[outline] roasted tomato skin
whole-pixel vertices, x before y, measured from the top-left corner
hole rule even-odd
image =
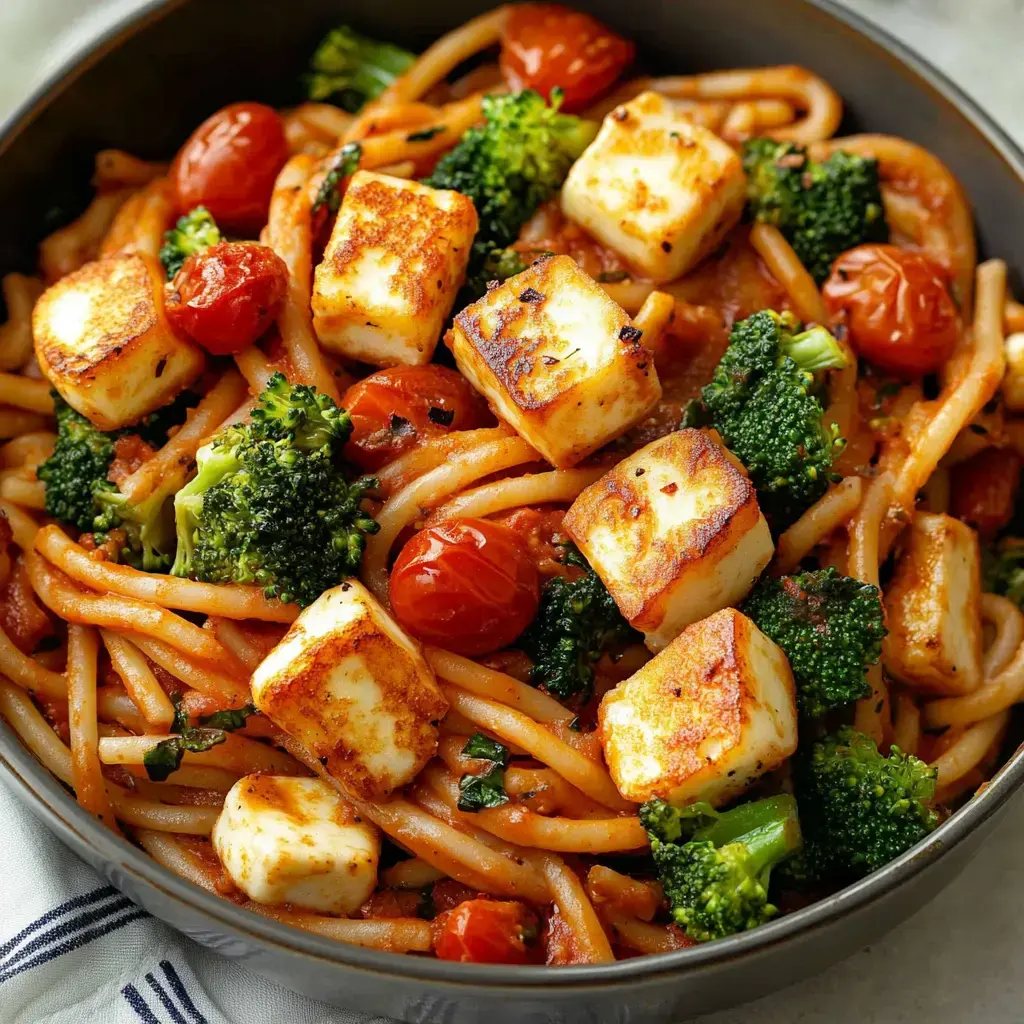
[[[175,330],[188,336],[214,355],[227,355],[237,353],[257,340],[277,317],[281,309],[288,288],[288,270],[282,259],[267,246],[252,242],[221,242],[189,257],[175,278],[165,308],[168,319]]]
[[[841,255],[833,265],[831,274],[823,287],[823,297],[833,325],[845,325],[849,342],[858,353],[883,370],[899,374],[921,375],[937,371],[952,353],[959,336],[958,314],[944,271],[925,255],[884,244],[861,245]]]
[[[390,601],[396,618],[415,638],[464,655],[475,656],[494,652],[512,643],[535,617],[539,599],[539,577],[529,551],[518,534],[507,527],[485,519],[463,518],[447,520],[418,532],[403,546],[390,576]]]
[[[486,404],[461,374],[442,366],[432,364],[423,366],[404,366],[380,370],[355,383],[343,395],[342,404],[352,418],[353,431],[345,453],[348,459],[366,471],[372,472],[430,437],[453,431],[472,429],[494,423]]]
[[[179,212],[184,213],[200,205],[205,206],[223,230],[253,238],[266,221],[275,178],[290,156],[282,120],[275,110],[260,103],[240,102],[222,108],[201,124],[193,133],[176,156],[170,174],[176,193]]]
[[[503,901],[485,898],[477,898],[466,901],[439,916],[434,922],[435,952],[438,958],[452,961],[499,964],[527,964],[533,959],[531,947],[538,933],[538,920],[535,914],[522,903],[515,901]]]
[[[1020,457],[1012,450],[989,448],[954,467],[951,472],[950,501],[951,514],[976,529],[982,538],[992,538],[1008,525],[1013,517],[1015,504],[1020,483],[1022,464]]]
[[[634,58],[636,48],[632,42],[618,35],[589,15],[557,4],[527,3],[512,7],[502,38],[500,64],[503,75],[512,90],[532,89],[547,98],[556,87],[565,92],[561,110],[578,113],[611,87]]]

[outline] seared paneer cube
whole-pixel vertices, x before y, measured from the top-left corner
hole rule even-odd
[[[695,125],[665,97],[649,90],[608,114],[597,137],[572,167],[561,192],[562,212],[656,283],[678,278],[712,251],[740,218],[745,200],[746,180],[739,155],[727,144],[705,128]]]
[[[744,598],[773,555],[772,539],[751,483],[732,455],[701,430],[685,429],[660,438],[624,460],[579,495],[562,524],[602,580],[631,626],[643,632],[648,646],[657,652],[671,642],[686,626]]]
[[[250,682],[255,705],[275,724],[304,745],[353,796],[366,799],[385,799],[393,790],[410,782],[437,750],[438,724],[448,706],[428,665],[415,644],[361,584],[351,580],[326,592],[301,613],[281,642],[256,670]]]
[[[477,226],[477,216],[472,200],[459,193],[367,171],[358,171],[351,179],[322,261],[316,269],[312,305],[315,332],[324,347],[341,355],[378,366],[413,365],[429,363],[463,280]]]
[[[676,804],[702,800],[719,807],[733,799],[763,773],[773,770],[795,751],[798,742],[794,679],[783,651],[765,636],[752,621],[731,607],[687,627],[668,647],[604,697],[599,709],[599,729],[606,761],[615,784],[626,799],[641,802],[657,797]]]
[[[131,424],[171,401],[177,393],[195,381],[205,366],[204,354],[195,344],[173,332],[164,313],[164,271],[158,262],[140,253],[126,253],[89,263],[52,285],[40,298],[33,312],[33,333],[39,367],[68,404],[103,430],[112,430]]]
[[[457,315],[449,339],[458,367],[466,378],[487,398],[495,411],[555,467],[570,467],[641,421],[660,398],[661,390],[652,356],[626,313],[569,256],[554,256],[540,261],[496,287]]]
[[[276,905],[285,904],[327,914],[351,915],[369,896],[376,887],[380,842],[374,825],[358,819],[354,811],[329,784],[319,779],[255,774],[241,778],[228,793],[212,834],[212,844],[230,880],[257,903]]]
[[[960,695],[974,691],[982,682],[983,633],[980,612],[981,579],[980,550],[976,532],[957,519],[943,514],[917,513],[904,536],[904,547],[891,582],[884,592],[889,633],[883,645],[883,660],[887,671],[904,685],[933,694]]]

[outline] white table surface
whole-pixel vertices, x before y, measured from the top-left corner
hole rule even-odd
[[[877,943],[817,977],[738,1009],[701,1018],[699,1024],[810,1024],[827,1021],[837,1024],[897,1024],[903,1022],[1007,1024],[1024,1021],[1024,972],[1020,964],[1024,936],[1024,801],[1017,800],[965,873],[924,910]],[[938,65],[979,101],[1018,141],[1024,143],[1024,74],[1020,48],[1024,38],[1024,0],[846,0],[849,6],[878,21]],[[72,49],[137,0],[0,0],[0,119]]]

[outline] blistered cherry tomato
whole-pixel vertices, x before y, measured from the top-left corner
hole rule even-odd
[[[555,87],[564,90],[563,111],[580,111],[612,86],[635,55],[634,44],[616,34],[589,15],[555,4],[526,4],[513,6],[503,34],[499,67],[512,90],[533,89],[547,98]]]
[[[533,620],[539,602],[539,578],[530,553],[518,534],[509,528],[482,518],[457,518],[423,529],[405,544],[396,561],[390,577],[390,598],[394,614],[402,625],[418,639],[470,657],[489,653],[511,644]]]
[[[531,948],[538,934],[538,921],[536,915],[521,902],[478,898],[464,902],[435,920],[435,952],[438,958],[452,961],[499,964],[525,964],[531,960]]]
[[[350,387],[343,396],[342,404],[352,417],[353,431],[346,449],[346,457],[366,471],[372,471],[429,437],[455,430],[473,429],[494,422],[485,402],[458,372],[438,365],[398,367],[377,371]]]
[[[279,314],[288,286],[287,266],[269,247],[253,242],[222,242],[189,257],[173,280],[173,290],[166,303],[166,315],[174,329],[187,335],[212,354],[223,355],[237,353],[258,339]]]
[[[171,179],[175,186],[179,211],[184,213],[200,205],[205,206],[223,230],[253,237],[266,222],[274,181],[290,154],[281,118],[272,108],[258,103],[240,102],[225,107],[203,122],[193,133],[176,156],[171,171]]]
[[[943,270],[923,254],[903,250],[891,245],[860,245],[838,257],[823,288],[825,303],[834,324],[845,324],[852,347],[876,366],[892,372],[921,375],[937,371],[950,356],[958,339],[958,315]]]
[[[1021,476],[1022,463],[1020,457],[1012,450],[989,448],[954,467],[951,472],[950,501],[951,514],[974,528],[984,537],[991,537],[1007,526],[1012,518]]]

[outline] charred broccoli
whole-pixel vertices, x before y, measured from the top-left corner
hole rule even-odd
[[[594,676],[594,665],[605,651],[639,636],[622,616],[614,600],[592,568],[575,548],[569,548],[565,557],[566,564],[583,569],[583,575],[572,581],[559,576],[551,579],[545,584],[535,620],[519,639],[519,646],[533,659],[532,682],[542,684],[554,696],[564,701],[574,697],[582,704],[590,697]]]
[[[834,424],[825,423],[822,406],[816,394],[816,373],[847,365],[847,354],[823,326],[804,331],[790,313],[759,312],[733,325],[729,343],[710,383],[702,389],[701,399],[688,407],[684,425],[713,425],[725,443],[745,465],[756,488],[761,507],[776,533],[782,531],[825,493],[832,478],[832,461],[845,445]]]
[[[709,941],[762,925],[778,912],[767,896],[772,868],[801,849],[801,832],[794,797],[783,795],[744,804],[722,813],[703,802],[676,809],[658,798],[641,805],[638,815],[649,836],[655,866],[676,923],[695,941]]]
[[[762,578],[740,609],[786,653],[797,685],[798,705],[803,716],[815,717],[864,697],[870,692],[865,671],[879,659],[885,634],[884,615],[878,587],[839,574],[833,567],[780,578]]]
[[[523,224],[561,185],[571,165],[596,135],[597,124],[558,112],[562,92],[553,89],[550,107],[538,93],[528,90],[516,94],[485,97],[483,107],[485,125],[468,129],[456,147],[441,159],[426,183],[434,187],[458,191],[472,198],[480,221],[468,268],[469,285],[480,295],[487,287],[485,264],[494,249],[504,249],[515,241]]]
[[[270,598],[306,605],[359,569],[366,535],[377,532],[378,524],[360,507],[367,491],[377,484],[371,479],[348,481],[339,458],[352,429],[349,415],[326,396],[305,385],[290,385],[280,373],[273,375],[251,414],[251,422],[228,428],[197,453],[198,475],[175,495],[178,550],[172,573],[210,582],[257,583]]]
[[[748,178],[748,208],[753,219],[776,226],[789,241],[800,260],[819,284],[828,277],[833,262],[841,253],[863,243],[888,241],[888,229],[884,214],[876,159],[838,151],[822,162],[811,160],[802,147],[790,142],[778,142],[765,138],[755,138],[744,144],[743,162]]]
[[[938,815],[928,806],[935,793],[936,769],[893,746],[886,758],[868,736],[846,727],[799,752],[794,762],[794,783],[804,834],[805,850],[786,867],[787,878],[798,886],[808,882],[853,880],[879,869],[926,837],[938,824]]]
[[[314,51],[305,81],[308,98],[314,101],[333,101],[350,113],[356,113],[367,101],[375,99],[412,65],[416,58],[414,54],[390,43],[377,41],[361,35],[347,26],[341,26],[330,31]]]

